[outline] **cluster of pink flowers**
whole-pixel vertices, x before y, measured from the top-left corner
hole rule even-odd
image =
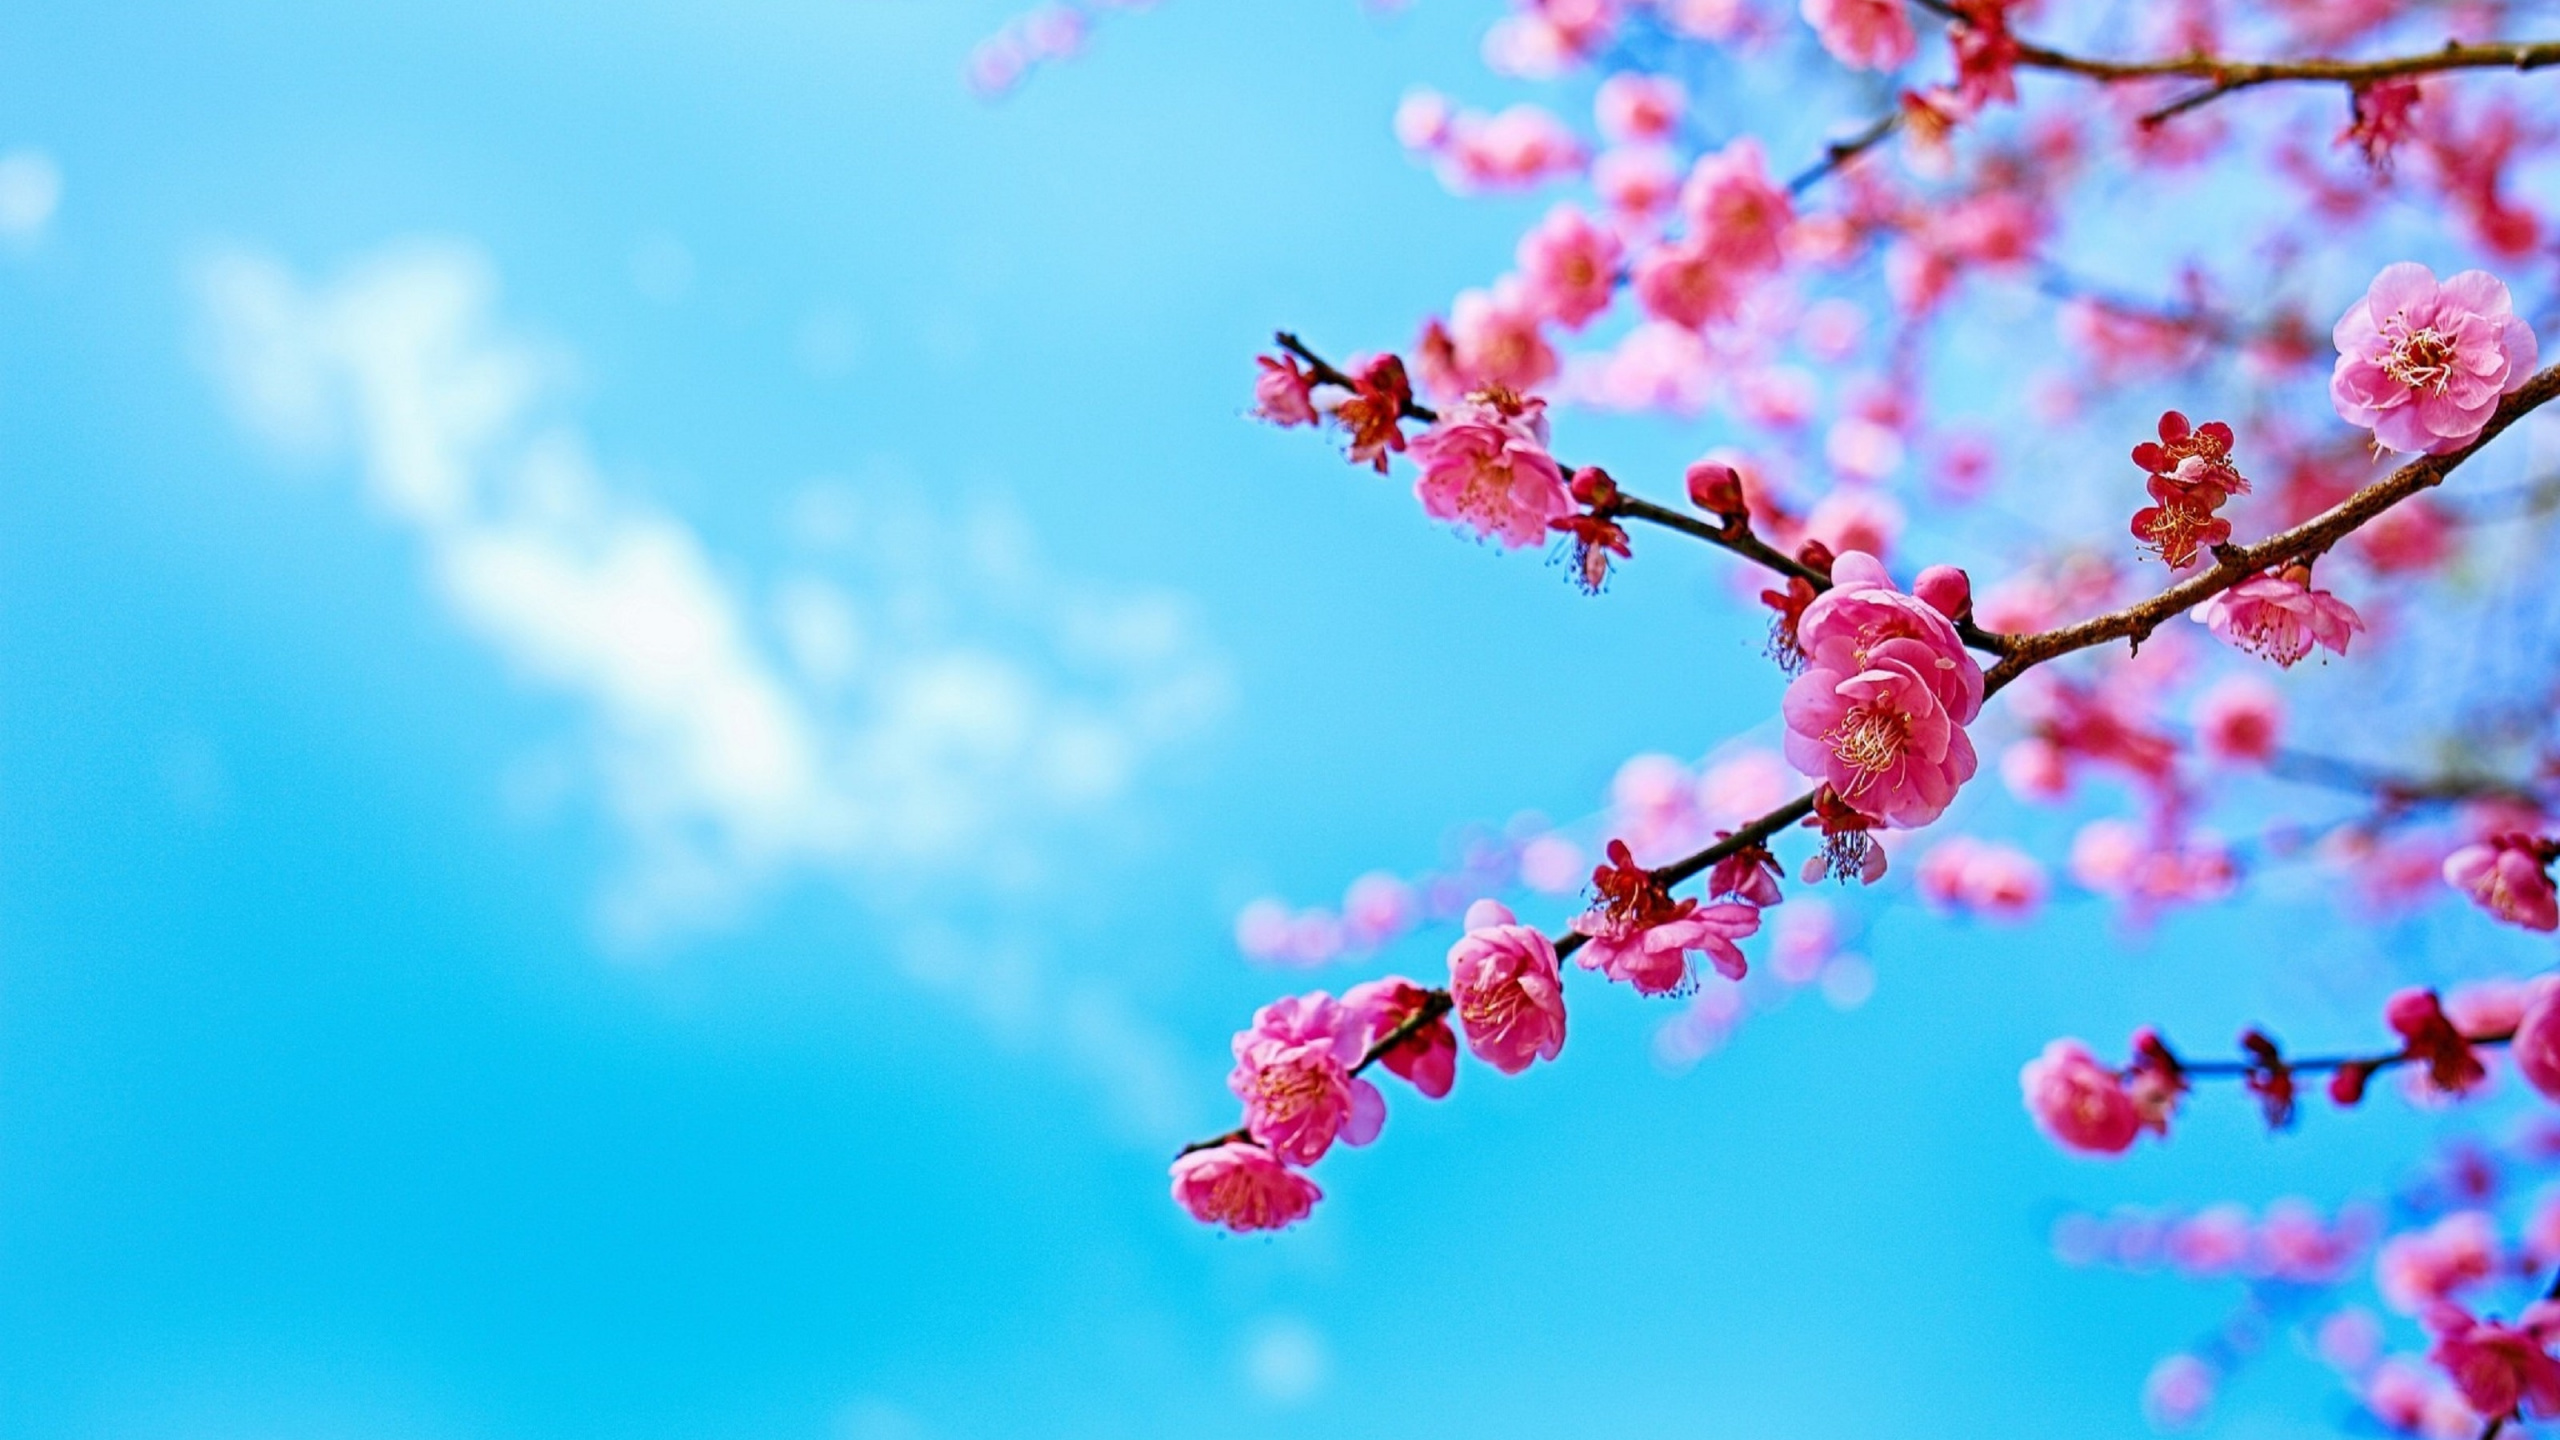
[[[1693,897],[1673,901],[1650,871],[1638,866],[1624,841],[1612,840],[1607,847],[1608,862],[1594,870],[1592,882],[1598,903],[1574,919],[1571,928],[1588,939],[1578,954],[1578,964],[1633,986],[1640,994],[1657,995],[1684,991],[1690,983],[1689,953],[1704,953],[1717,973],[1729,980],[1743,979],[1748,965],[1736,942],[1757,933],[1760,923],[1759,904],[1732,900],[1703,905]],[[1750,869],[1727,881],[1737,893],[1775,894],[1764,871]]]
[[[1173,1197],[1199,1220],[1241,1231],[1283,1228],[1308,1214],[1322,1192],[1296,1169],[1318,1161],[1337,1140],[1358,1147],[1376,1139],[1385,1120],[1385,1098],[1360,1072],[1373,1048],[1402,1030],[1408,1031],[1376,1059],[1434,1099],[1448,1094],[1454,1073],[1454,1043],[1443,1020],[1429,1008],[1431,993],[1397,976],[1356,987],[1339,1001],[1323,991],[1276,1001],[1256,1012],[1251,1027],[1235,1035],[1229,1087],[1244,1104],[1242,1136],[1188,1151],[1175,1161],[1172,1172]]]
[[[1921,859],[1916,880],[1923,897],[1941,910],[2017,922],[2031,917],[2043,902],[2048,887],[2044,869],[2030,854],[2014,846],[1957,835],[1937,844]]]
[[[2546,933],[2560,928],[2560,895],[2548,871],[2553,860],[2560,857],[2560,843],[2521,834],[2503,834],[2462,847],[2446,858],[2441,868],[2446,882],[2503,922]]]
[[[1966,729],[1982,708],[1983,676],[1952,623],[1969,605],[1969,587],[1961,571],[1942,566],[1923,573],[1910,595],[1898,590],[1881,564],[1869,555],[1853,552],[1839,556],[1831,569],[1832,586],[1806,609],[1795,630],[1808,664],[1785,695],[1786,757],[1798,770],[1826,784],[1847,805],[1883,824],[1915,829],[1937,819],[1978,766]]]

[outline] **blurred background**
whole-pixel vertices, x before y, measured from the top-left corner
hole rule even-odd
[[[2147,1433],[2135,1396],[2157,1355],[2223,1323],[2238,1290],[2058,1265],[2045,1232],[2067,1206],[2381,1193],[2444,1121],[2384,1104],[2270,1141],[2245,1103],[2200,1104],[2178,1141],[2108,1166],[2063,1158],[2019,1114],[2016,1068],[2054,1033],[2114,1040],[2145,1020],[2208,1038],[2272,1016],[2308,1049],[2364,1035],[2372,995],[2437,963],[2482,969],[2509,931],[2450,955],[2402,931],[2308,934],[2283,899],[2185,913],[2130,945],[2089,905],[1995,932],[1890,908],[1860,940],[1878,985],[1849,1009],[1809,991],[1685,1074],[1655,1063],[1656,1006],[1581,985],[1565,1062],[1512,1081],[1473,1067],[1439,1106],[1395,1087],[1383,1142],[1327,1160],[1317,1217],[1277,1238],[1212,1233],[1166,1200],[1171,1148],[1231,1123],[1226,1036],[1274,993],[1438,966],[1446,930],[1313,978],[1253,971],[1234,954],[1239,904],[1431,865],[1457,822],[1588,813],[1631,751],[1697,755],[1773,713],[1779,680],[1713,557],[1666,550],[1590,601],[1532,556],[1455,543],[1316,439],[1248,422],[1252,352],[1281,324],[1335,353],[1399,344],[1436,299],[1498,268],[1535,201],[1459,203],[1399,154],[1387,122],[1409,82],[1492,90],[1472,52],[1494,0],[1162,5],[990,106],[961,77],[1009,0],[97,3],[0,15],[0,1426],[4,1440],[875,1440],[1024,1435],[2108,1436]],[[2350,1402],[2315,1366],[2245,1371],[2225,1389],[2219,1434],[2333,1434]],[[1574,451],[1667,473],[1700,445],[1667,426],[1574,418]]]

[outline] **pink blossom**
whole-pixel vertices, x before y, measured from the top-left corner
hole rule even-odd
[[[2461,847],[2443,862],[2444,880],[2498,919],[2531,930],[2549,932],[2560,928],[2560,894],[2548,872],[2549,856],[2532,836],[2508,834]]]
[[[1932,848],[1918,866],[1918,886],[1923,896],[1940,909],[2010,921],[2022,920],[2032,915],[2046,896],[2046,879],[2042,866],[2025,851],[2008,845],[1956,835]]]
[[[1235,1232],[1281,1229],[1305,1217],[1323,1194],[1313,1182],[1291,1170],[1260,1146],[1243,1142],[1230,1142],[1184,1154],[1171,1165],[1173,1198],[1203,1223],[1222,1223]]]
[[[2442,1009],[2455,1028],[2465,1036],[2485,1039],[2513,1033],[2519,1027],[2530,1004],[2540,995],[2540,983],[2507,978],[2493,978],[2456,985],[2443,996]]]
[[[2429,1318],[2439,1337],[2429,1356],[2449,1377],[2473,1410],[2485,1416],[2510,1416],[2523,1412],[2542,1419],[2560,1413],[2560,1361],[2549,1354],[2546,1345],[2560,1329],[2560,1304],[2539,1300],[2527,1306],[2516,1324],[2477,1319],[2457,1309]]]
[[[2560,986],[2546,982],[2538,986],[2522,1014],[2518,1018],[2511,1047],[2511,1057],[2526,1082],[2547,1099],[2560,1100]]]
[[[1430,430],[1410,442],[1410,453],[1423,471],[1415,490],[1427,513],[1437,519],[1460,521],[1480,535],[1514,547],[1543,544],[1551,522],[1572,510],[1563,474],[1548,450],[1544,400],[1486,390],[1453,405]]]
[[[2508,287],[2485,271],[2465,271],[2439,282],[2424,265],[2404,261],[2383,268],[2366,294],[2338,322],[2332,335],[2340,353],[2330,390],[2338,414],[2349,423],[2373,428],[2377,443],[2394,451],[2442,454],[2463,448],[2484,429],[2501,396],[2519,389],[2529,378],[2539,352],[2531,327],[2514,313]]]
[[[1453,1086],[1457,1044],[1444,1015],[1428,1021],[1380,1057],[1380,1063],[1431,1099],[1443,1098]],[[1430,991],[1399,975],[1354,985],[1343,997],[1343,1006],[1354,1018],[1363,1052],[1406,1023],[1428,1003]]]
[[[1653,246],[1639,254],[1634,264],[1633,283],[1637,299],[1646,313],[1675,325],[1694,330],[1731,316],[1738,300],[1732,277],[1705,242],[1693,239]]]
[[[1814,29],[1825,50],[1846,66],[1889,72],[1899,69],[1915,56],[1917,42],[1904,0],[1802,0],[1801,14]]]
[[[2224,642],[2288,668],[2309,654],[2316,644],[2346,655],[2352,635],[2366,627],[2353,608],[2328,591],[2311,589],[2308,572],[2298,564],[2277,575],[2261,574],[2205,601],[2195,613]]]
[[[1732,270],[1746,274],[1776,268],[1783,260],[1783,240],[1794,215],[1790,196],[1768,178],[1763,151],[1757,139],[1745,136],[1698,160],[1681,191],[1680,206],[1694,233],[1714,258]]]
[[[1490,900],[1479,902],[1467,912],[1467,932],[1450,950],[1451,993],[1470,1050],[1505,1074],[1517,1074],[1538,1059],[1555,1059],[1565,1041],[1566,1021],[1558,962],[1552,945],[1541,932],[1517,924],[1509,909]]]
[[[1623,256],[1623,247],[1615,233],[1594,224],[1579,208],[1561,203],[1523,237],[1516,252],[1526,300],[1539,314],[1576,330],[1610,306]]]
[[[1255,388],[1257,416],[1279,426],[1314,425],[1319,417],[1312,400],[1312,380],[1293,356],[1266,356],[1257,357],[1260,369]]]
[[[1833,587],[1807,607],[1796,631],[1808,665],[1784,695],[1785,754],[1801,772],[1827,783],[1839,797],[1862,813],[1896,827],[1915,828],[1939,817],[1978,764],[1964,727],[1979,714],[1983,691],[1982,670],[1964,648],[1950,619],[1920,599],[1895,590],[1882,565],[1865,552],[1840,554],[1832,568]]]
[[[1347,889],[1342,906],[1346,942],[1361,949],[1375,949],[1388,943],[1410,930],[1419,918],[1419,902],[1412,886],[1394,874],[1374,870],[1357,877]]]
[[[1627,144],[1661,141],[1669,137],[1686,109],[1686,88],[1673,76],[1621,71],[1609,76],[1598,88],[1595,98],[1595,117],[1601,133],[1614,143]]]
[[[1620,215],[1637,219],[1655,216],[1670,206],[1682,181],[1673,153],[1660,146],[1620,146],[1601,153],[1593,164],[1592,187],[1607,206]]]
[[[2056,1039],[2020,1072],[2027,1110],[2045,1132],[2067,1148],[2091,1154],[2118,1154],[2130,1147],[2142,1128],[2141,1114],[2117,1075],[2101,1064],[2083,1043],[2073,1039]]]
[[[1301,997],[1284,997],[1257,1011],[1252,1028],[1238,1033],[1232,1045],[1237,1064],[1229,1076],[1229,1088],[1245,1103],[1247,1132],[1280,1159],[1303,1165],[1319,1159],[1338,1136],[1354,1146],[1374,1140],[1384,1119],[1384,1101],[1372,1084],[1349,1073],[1364,1051],[1359,1021],[1328,994],[1317,992]]]
[[[2428,1228],[2397,1235],[2383,1246],[2375,1261],[2375,1284],[2383,1299],[2401,1314],[2419,1315],[2494,1274],[2497,1267],[2497,1229],[2492,1217],[2481,1211],[2461,1211],[2445,1217]]]
[[[1588,938],[1578,955],[1578,964],[1634,986],[1643,995],[1675,993],[1689,984],[1688,952],[1705,953],[1720,975],[1739,981],[1748,971],[1736,941],[1758,932],[1759,912],[1755,905],[1731,902],[1702,906],[1695,899],[1672,900],[1648,871],[1636,865],[1625,841],[1611,840],[1606,864],[1594,871],[1593,882],[1599,903],[1572,921],[1572,929]]]
[[[1805,517],[1803,524],[1804,538],[1821,541],[1835,554],[1858,552],[1880,557],[1888,554],[1903,529],[1905,517],[1902,507],[1890,496],[1873,490],[1842,488],[1822,498]],[[1865,422],[1847,421],[1843,425],[1857,425]]]
[[[1393,119],[1393,129],[1399,143],[1409,149],[1426,152],[1439,150],[1449,140],[1456,111],[1451,102],[1438,92],[1418,88],[1407,93],[1399,104]]]
[[[1551,112],[1525,102],[1488,116],[1475,112],[1461,112],[1450,120],[1443,153],[1448,161],[1450,181],[1466,189],[1522,188],[1581,169],[1584,150],[1569,128]]]
[[[1429,392],[1443,401],[1477,390],[1529,391],[1545,383],[1557,374],[1557,357],[1540,331],[1542,315],[1538,302],[1517,277],[1505,277],[1490,290],[1463,291],[1453,304],[1450,321],[1444,328],[1436,321],[1427,324],[1415,350],[1415,366]]]
[[[2154,1367],[2146,1381],[2143,1394],[2143,1410],[2156,1427],[2166,1430],[2187,1429],[2200,1421],[2211,1407],[2220,1377],[2210,1365],[2193,1355],[2180,1353],[2165,1357]]]
[[[2265,763],[2275,752],[2281,740],[2284,717],[2283,697],[2270,683],[2256,676],[2238,674],[2221,681],[2199,698],[2195,712],[2198,740],[2208,755],[2227,763]]]

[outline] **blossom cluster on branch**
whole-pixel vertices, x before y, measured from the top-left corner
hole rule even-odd
[[[1630,759],[1597,818],[1472,832],[1444,870],[1362,875],[1335,909],[1259,899],[1237,919],[1238,945],[1254,962],[1311,969],[1394,948],[1454,921],[1443,973],[1386,976],[1273,1001],[1232,1042],[1241,1124],[1175,1160],[1173,1195],[1193,1216],[1239,1231],[1278,1229],[1310,1215],[1330,1147],[1377,1142],[1405,1087],[1438,1101],[1477,1063],[1509,1076],[1558,1059],[1592,976],[1683,1003],[1656,1052],[1682,1065],[1715,1048],[1767,987],[1815,983],[1842,1005],[1873,989],[1873,958],[1846,950],[1861,908],[1905,892],[1962,921],[2017,922],[2061,898],[2096,898],[2135,932],[2259,886],[2324,886],[2350,923],[2462,904],[2479,936],[2560,930],[2560,724],[2548,713],[2560,666],[2539,566],[2558,489],[2496,478],[2532,446],[2487,447],[2560,395],[2537,338],[2559,302],[2548,218],[2534,201],[2560,167],[2559,43],[2511,33],[2532,16],[2496,0],[2439,8],[2388,0],[2177,0],[2130,17],[2064,0],[1515,0],[1483,38],[1504,101],[1413,90],[1394,106],[1393,138],[1457,196],[1550,193],[1492,269],[1420,318],[1408,343],[1336,358],[1286,331],[1257,363],[1252,413],[1333,439],[1357,469],[1409,487],[1422,518],[1496,551],[1545,551],[1592,596],[1671,545],[1705,545],[1768,641],[1733,673],[1769,695],[1758,734],[1698,739],[1706,760]],[[2113,1156],[2170,1136],[2208,1088],[2244,1093],[2278,1129],[2392,1083],[2428,1106],[2521,1089],[2560,1103],[2560,984],[2522,963],[2492,984],[2446,985],[2430,972],[2372,1005],[2365,1049],[2303,1055],[2237,1015],[2230,1050],[2193,1052],[2146,1028],[2113,1055],[2064,1038],[2021,1060],[2030,1119],[2069,1152]],[[2507,1249],[2453,1210],[2417,1230],[2197,1218],[2175,1243],[2261,1285],[2325,1288],[2370,1251],[2391,1304],[2427,1328],[2423,1362],[2337,1341],[2338,1365],[2376,1419],[2399,1431],[2477,1433],[2560,1414],[2560,1313],[2537,1283],[2484,1310],[2474,1283],[2560,1265],[2560,1244]],[[1696,434],[1679,475],[1651,475],[1588,452],[1576,414],[1649,413]],[[2194,1420],[2230,1354],[2173,1356],[2150,1386],[2155,1418]],[[2067,841],[2017,818],[2034,806],[2075,816]]]

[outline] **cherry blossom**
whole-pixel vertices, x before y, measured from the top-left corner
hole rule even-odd
[[[1350,1072],[1361,1059],[1363,1040],[1359,1019],[1326,993],[1277,1000],[1257,1011],[1252,1027],[1237,1034],[1232,1044],[1236,1061],[1228,1086],[1245,1104],[1247,1130],[1255,1141],[1282,1159],[1301,1165],[1314,1163],[1338,1137],[1355,1146],[1374,1140],[1384,1119],[1384,1101],[1372,1084]]]
[[[1171,1167],[1173,1199],[1203,1223],[1221,1224],[1237,1232],[1283,1229],[1308,1215],[1323,1193],[1310,1179],[1288,1168],[1259,1145],[1238,1141],[1192,1151],[1179,1157]]]
[[[2328,591],[2310,588],[2308,569],[2294,565],[2278,575],[2258,575],[2206,601],[2196,612],[2197,618],[2226,643],[2290,669],[2317,646],[2345,655],[2353,635],[2366,627],[2354,609]]]
[[[1982,675],[1947,616],[1920,599],[1898,591],[1873,556],[1851,551],[1833,563],[1833,587],[1809,606],[1796,627],[1796,641],[1808,657],[1808,668],[1790,684],[1785,699],[1787,759],[1801,771],[1827,783],[1845,803],[1882,822],[1913,828],[1937,819],[1978,765],[1965,729],[1982,708]]]
[[[1572,508],[1563,473],[1547,450],[1548,436],[1544,401],[1497,389],[1478,392],[1457,404],[1432,428],[1411,442],[1411,452],[1422,473],[1415,490],[1427,513],[1436,519],[1455,520],[1481,535],[1515,547],[1543,543],[1553,522]]]
[[[1518,924],[1511,911],[1497,902],[1481,901],[1467,913],[1467,933],[1449,950],[1450,988],[1469,1050],[1505,1074],[1518,1074],[1538,1059],[1554,1060],[1564,1045],[1566,1017],[1555,947],[1539,931]]]
[[[2485,271],[2463,271],[2440,282],[2424,265],[2404,261],[2383,268],[2366,294],[2339,319],[2333,336],[2339,355],[2330,390],[2340,418],[2373,430],[2376,443],[2393,450],[2440,454],[2464,448],[2485,427],[2500,397],[2522,387],[2537,359],[2537,345],[2531,328],[2516,314],[2506,285]]]

